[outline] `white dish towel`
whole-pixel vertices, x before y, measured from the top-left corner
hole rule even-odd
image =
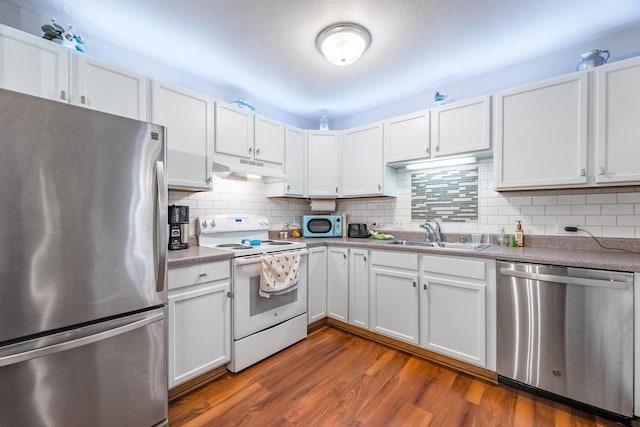
[[[300,260],[300,253],[281,253],[283,254],[266,255],[261,257],[261,270],[259,295],[268,299],[272,295],[279,295],[287,293],[297,289],[298,283],[298,275]]]

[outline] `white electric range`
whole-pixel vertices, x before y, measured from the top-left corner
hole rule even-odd
[[[227,368],[233,372],[237,372],[305,338],[307,330],[307,252],[305,243],[268,239],[269,223],[263,216],[241,214],[204,216],[198,218],[198,233],[199,245],[233,252],[232,266],[232,333],[233,337],[231,361]],[[300,254],[300,263],[297,289],[282,295],[272,295],[269,299],[259,296],[261,257],[278,253]]]

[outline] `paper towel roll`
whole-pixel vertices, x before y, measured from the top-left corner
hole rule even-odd
[[[335,199],[311,199],[310,205],[311,211],[318,212],[316,211],[331,212],[335,211],[336,204]]]

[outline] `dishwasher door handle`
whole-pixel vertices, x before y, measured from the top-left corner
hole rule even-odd
[[[583,278],[570,276],[563,276],[539,273],[534,273],[518,271],[507,268],[501,268],[500,273],[505,276],[509,276],[514,277],[541,281],[595,287],[603,287],[617,289],[625,289],[629,287],[631,283],[630,280],[600,279]]]

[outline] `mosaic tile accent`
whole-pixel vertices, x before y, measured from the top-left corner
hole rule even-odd
[[[448,168],[428,169],[411,174],[411,214],[412,220],[438,220],[442,222],[467,223],[478,223],[478,165],[473,165]]]

